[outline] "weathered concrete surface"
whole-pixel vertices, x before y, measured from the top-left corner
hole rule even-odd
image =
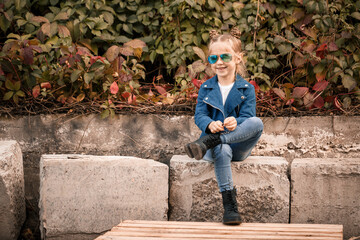
[[[62,240],[69,239],[75,240],[80,239],[94,239],[94,236],[110,229],[124,219],[159,220],[167,220],[168,202],[168,166],[164,164],[151,160],[132,157],[76,155],[43,155],[40,164],[40,203],[39,201],[42,238]]]
[[[0,239],[5,240],[15,240],[19,237],[20,230],[26,218],[24,191],[24,184],[23,161],[21,150],[19,144],[15,141],[0,141]]]
[[[263,155],[284,156],[287,160],[291,160],[295,158],[314,157],[319,158],[334,157],[355,157],[360,156],[360,116],[347,117],[345,116],[332,116],[324,117],[320,116],[318,117],[282,118],[264,118],[264,132],[254,152],[255,155]]]
[[[289,203],[290,185],[287,173],[288,163],[284,158],[276,157],[250,157],[244,161],[232,163],[233,180],[237,190],[237,196],[240,212],[246,222],[272,222],[287,223],[289,220]],[[184,155],[175,155],[170,162],[170,193],[169,198],[170,208],[169,219],[177,221],[222,221],[223,211],[221,194],[219,192],[214,172],[213,164],[204,160],[198,161],[191,159]]]
[[[344,228],[344,239],[348,239],[355,236],[360,236],[360,158],[348,158],[334,159],[330,158],[318,159],[310,158],[312,159],[295,159],[291,166],[291,182],[292,186],[291,195],[291,223],[314,223],[343,224]]]
[[[19,143],[23,152],[25,181],[25,194],[28,206],[28,219],[29,227],[38,235],[38,219],[39,160],[42,154],[56,153],[61,154],[72,153],[85,154],[134,156],[142,158],[150,158],[168,164],[170,159],[174,155],[185,154],[183,146],[190,141],[196,140],[200,133],[195,124],[192,116],[142,115],[130,114],[128,115],[118,115],[113,118],[102,119],[97,115],[70,117],[63,115],[46,115],[11,118],[0,118],[0,140],[14,139]],[[259,142],[253,151],[253,155],[285,157],[289,162],[296,157],[355,157],[360,155],[360,116],[330,116],[326,117],[274,118],[262,118],[264,123],[264,132]]]

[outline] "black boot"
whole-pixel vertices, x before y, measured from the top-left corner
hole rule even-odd
[[[187,154],[190,158],[194,158],[198,160],[202,159],[208,149],[210,149],[220,144],[221,144],[220,133],[214,133],[216,134],[211,134],[204,136],[193,142],[186,145],[185,148]]]
[[[237,225],[241,223],[242,221],[241,216],[239,215],[236,197],[236,190],[234,187],[233,190],[229,190],[222,192],[223,205],[224,209],[223,223],[227,225]]]

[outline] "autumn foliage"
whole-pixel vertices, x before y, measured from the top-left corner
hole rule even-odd
[[[235,26],[242,32],[241,38],[246,55],[249,82],[255,86],[258,101],[257,105],[260,115],[281,115],[285,111],[289,114],[302,111],[340,112],[350,114],[359,109],[360,95],[360,1],[344,0],[325,1],[303,0],[263,0],[253,1],[181,0],[167,1],[151,0],[113,1],[95,0],[41,0],[5,1],[0,4],[0,100],[2,105],[16,109],[31,103],[43,105],[50,102],[56,105],[70,106],[75,103],[87,103],[101,111],[102,116],[106,117],[124,109],[148,109],[148,105],[160,109],[165,106],[194,106],[200,85],[213,75],[206,59],[209,31],[214,28],[225,32]],[[191,112],[192,107],[186,109]]]

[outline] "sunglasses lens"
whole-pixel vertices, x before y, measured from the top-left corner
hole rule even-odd
[[[232,59],[232,55],[227,53],[223,54],[220,55],[221,59],[225,62],[230,62]]]
[[[218,56],[216,55],[210,55],[208,58],[209,63],[212,64],[216,63],[218,59]]]

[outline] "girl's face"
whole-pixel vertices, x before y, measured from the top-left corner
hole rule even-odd
[[[228,42],[216,42],[211,45],[210,50],[210,54],[208,55],[217,55],[218,59],[216,63],[212,64],[211,63],[211,68],[217,75],[219,79],[231,79],[231,78],[235,79],[236,64],[240,61],[239,60],[235,53]],[[233,59],[229,62],[224,62],[220,57],[220,55],[226,53],[231,54],[232,58]]]

